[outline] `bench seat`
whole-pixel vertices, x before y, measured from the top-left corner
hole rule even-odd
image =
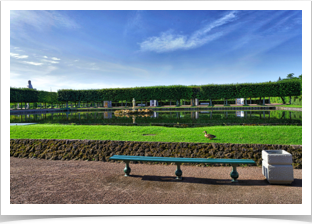
[[[108,159],[111,160],[116,160],[123,161],[127,164],[124,170],[125,174],[125,176],[129,176],[131,171],[129,164],[130,161],[151,162],[169,162],[174,163],[177,165],[177,169],[175,172],[175,176],[176,174],[178,180],[182,180],[182,172],[180,168],[181,163],[196,163],[217,164],[230,164],[232,167],[232,172],[230,173],[231,179],[232,177],[232,182],[237,182],[238,174],[236,167],[240,164],[251,164],[256,165],[255,161],[254,161],[250,159],[229,159],[207,158],[209,159],[201,158],[191,158],[169,157],[162,157],[142,156],[138,156],[118,155],[114,155]]]

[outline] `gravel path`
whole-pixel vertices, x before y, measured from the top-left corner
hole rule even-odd
[[[263,176],[260,167],[238,167],[237,170],[239,174],[238,183],[231,183],[230,173],[232,167],[201,167],[181,165],[183,181],[175,181],[175,165],[164,165],[130,164],[132,177],[125,177],[123,171],[125,163],[78,161],[69,161],[30,159],[25,159],[10,157],[10,204],[18,204],[22,203],[33,204],[146,204],[302,204],[302,169],[294,169],[295,181],[290,185],[270,185]]]

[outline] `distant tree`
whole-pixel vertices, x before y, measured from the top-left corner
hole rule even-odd
[[[302,79],[302,75],[303,74],[299,75],[299,79],[303,80]]]
[[[280,76],[279,79],[276,81],[281,81],[282,80]]]
[[[291,73],[287,75],[287,79],[293,79],[294,77],[294,73]]]

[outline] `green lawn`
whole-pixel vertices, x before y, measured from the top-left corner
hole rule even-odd
[[[37,125],[15,126],[10,126],[10,139],[77,139],[100,140],[142,141],[176,142],[197,142],[206,143],[210,142],[221,143],[252,144],[272,144],[295,145],[302,145],[302,126],[219,126],[192,128],[174,128],[155,126],[124,126],[102,125],[53,125],[49,124],[43,125]],[[204,129],[210,134],[217,135],[216,139],[210,140],[204,137]],[[147,134],[154,134],[152,135],[145,135]]]
[[[291,107],[298,108],[302,108],[302,105],[295,105],[285,104],[287,105],[284,104],[282,105],[274,105],[277,107]]]

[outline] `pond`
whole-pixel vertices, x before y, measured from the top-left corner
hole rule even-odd
[[[204,111],[165,111],[153,112],[152,114],[119,116],[115,116],[114,111],[77,112],[79,111],[71,112],[58,112],[52,113],[12,115],[10,117],[10,123],[36,123],[43,124],[47,123],[52,124],[73,124],[96,125],[94,124],[103,125],[151,125],[178,126],[186,123],[188,126],[205,125],[223,125],[246,124],[253,125],[251,124],[290,125],[302,125],[302,111],[296,111],[269,110],[262,111],[258,110],[238,111],[214,111],[210,110]]]

